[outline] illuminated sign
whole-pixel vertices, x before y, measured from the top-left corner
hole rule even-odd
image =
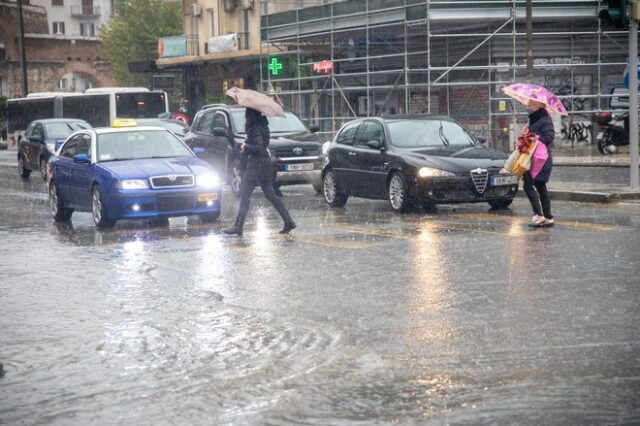
[[[270,71],[272,75],[276,76],[282,73],[283,65],[277,58],[272,58],[270,63],[266,66]]]
[[[332,72],[333,68],[333,61],[327,60],[322,60],[321,62],[315,63],[313,65],[313,70],[316,72],[328,74]]]

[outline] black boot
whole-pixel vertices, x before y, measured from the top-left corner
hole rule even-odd
[[[281,231],[278,232],[281,234],[288,234],[289,232],[297,227],[297,225],[292,220],[284,223],[284,225]]]
[[[243,218],[238,217],[232,227],[224,229],[223,232],[224,233],[228,235],[236,235],[240,237],[242,236],[243,232],[243,225],[244,221]]]

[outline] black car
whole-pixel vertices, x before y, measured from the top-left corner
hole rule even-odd
[[[388,199],[392,208],[399,212],[406,212],[416,205],[431,207],[437,204],[487,202],[494,208],[506,208],[511,204],[518,190],[518,180],[513,174],[499,174],[508,155],[483,145],[484,140],[473,137],[457,122],[447,117],[431,116],[393,116],[391,117],[359,119],[345,124],[328,147],[323,170],[324,197],[327,203],[335,207],[343,206],[349,196],[355,196],[376,199]]]
[[[245,107],[216,104],[203,107],[195,116],[190,130],[185,137],[185,141],[192,149],[196,147],[205,148],[205,153],[199,156],[211,164],[222,174],[226,174],[226,180],[235,195],[239,193],[241,172],[241,153],[239,148],[246,138],[244,126],[245,122]],[[314,133],[317,129],[308,129],[297,116],[290,112],[285,112],[285,117],[268,117],[271,139],[268,147],[274,164],[275,182],[277,186],[290,184],[311,183],[318,194],[322,192],[321,172],[323,161],[322,149],[318,136]]]
[[[18,165],[18,171],[21,177],[28,178],[33,170],[40,170],[43,179],[46,180],[46,168],[49,158],[57,149],[56,145],[61,143],[72,133],[77,130],[90,128],[92,127],[88,122],[78,119],[68,119],[60,118],[58,119],[42,119],[32,121],[28,126],[23,137],[19,143],[17,155]]]

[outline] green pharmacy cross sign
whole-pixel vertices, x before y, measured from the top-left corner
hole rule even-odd
[[[270,63],[266,67],[270,70],[272,75],[276,76],[282,73],[283,67],[283,65],[276,57],[272,58]]]

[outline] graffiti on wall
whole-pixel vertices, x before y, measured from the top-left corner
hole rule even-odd
[[[589,93],[591,84],[591,76],[587,75],[572,78],[569,76],[549,76],[545,77],[544,86],[560,97],[563,104],[568,112],[575,111],[581,111],[590,108],[590,102],[585,98],[580,96],[581,93]]]

